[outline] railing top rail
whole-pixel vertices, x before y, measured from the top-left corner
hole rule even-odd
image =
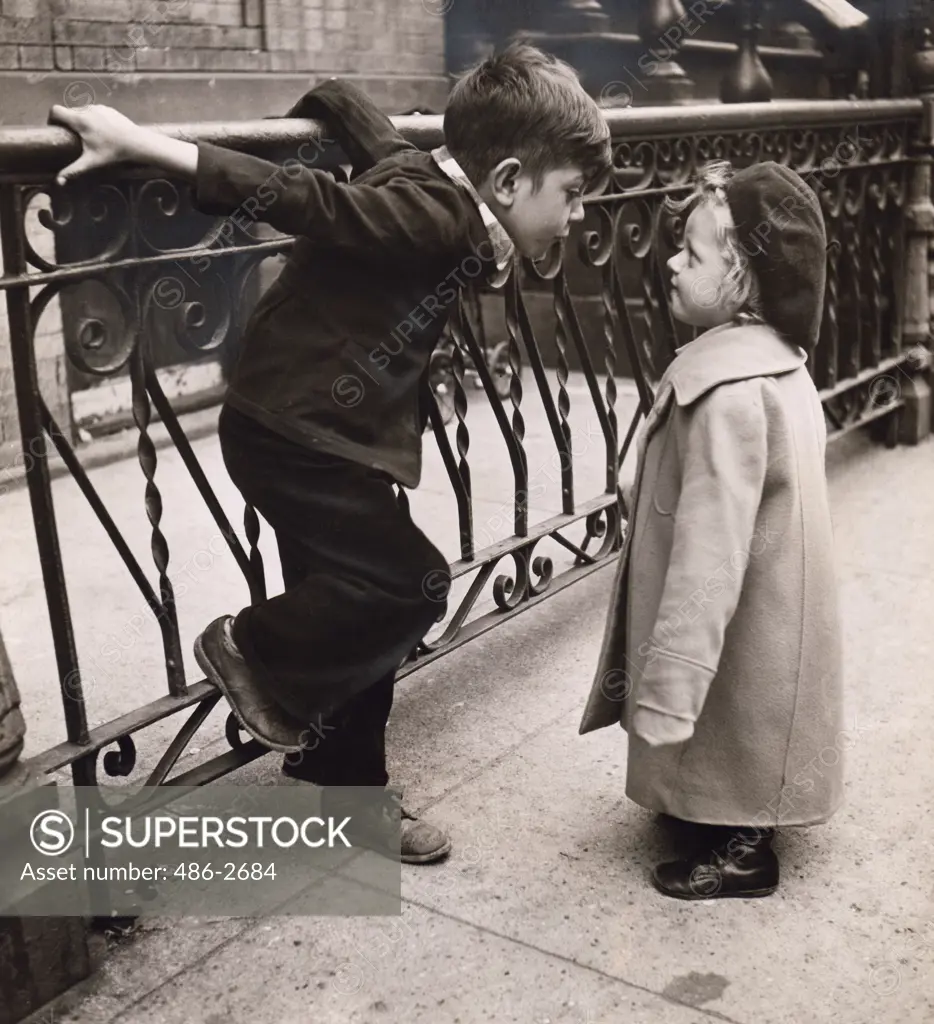
[[[829,126],[837,124],[882,122],[922,116],[923,104],[917,97],[888,100],[831,100],[825,101],[793,100],[743,104],[727,104],[715,103],[667,107],[638,107],[604,111],[614,139],[657,135],[709,133],[717,130],[762,129]]]
[[[885,100],[807,101],[792,100],[750,104],[727,104],[713,103],[674,107],[641,107],[605,110],[605,114],[615,140],[732,130],[813,127],[853,123],[867,124],[921,116],[923,105],[919,98]],[[327,137],[322,124],[305,120],[273,118],[232,122],[161,123],[152,125],[169,136],[191,142],[205,141],[262,155],[281,152],[283,148]],[[13,181],[17,176],[52,174],[80,155],[80,146],[72,132],[57,126],[0,128],[0,178]],[[429,149],[442,143],[443,115],[407,115],[392,118],[401,133],[420,148]],[[339,151],[325,153],[317,165],[326,168],[339,162]]]

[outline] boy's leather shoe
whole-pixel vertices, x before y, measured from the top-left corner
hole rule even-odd
[[[238,721],[250,735],[271,749],[288,753],[300,751],[303,745],[304,726],[293,718],[266,693],[228,635],[232,616],[221,616],[210,624],[195,641],[194,649],[196,660],[210,682],[221,691],[229,703]]]
[[[425,822],[420,821],[403,807],[401,793],[387,786],[386,793],[387,799],[380,807],[370,806],[361,813],[359,801],[342,801],[339,788],[324,790],[323,809],[327,815],[336,817],[352,813],[352,821],[344,831],[351,843],[408,864],[424,864],[436,862],[445,858],[451,850],[451,841],[441,830]]]
[[[654,869],[652,879],[656,888],[667,896],[688,900],[701,900],[732,897],[741,898],[753,898],[767,896],[775,892],[779,883],[779,861],[771,846],[771,833],[757,835],[749,832],[738,832],[717,849],[700,852],[688,859],[659,864]]]

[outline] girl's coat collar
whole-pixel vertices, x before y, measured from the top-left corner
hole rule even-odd
[[[758,377],[778,375],[794,371],[806,363],[807,355],[804,350],[785,341],[769,326],[762,323],[714,328],[678,350],[676,357],[665,372],[659,385],[656,406],[668,398],[667,391],[671,390],[679,406],[689,405],[720,384]]]

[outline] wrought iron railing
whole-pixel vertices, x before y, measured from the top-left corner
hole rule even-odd
[[[664,213],[663,198],[684,191],[697,166],[708,159],[777,160],[798,170],[821,195],[830,241],[825,315],[820,341],[809,362],[834,435],[878,421],[893,424],[904,402],[898,376],[916,369],[927,323],[906,315],[906,275],[919,160],[925,160],[921,100],[641,109],[607,113],[614,133],[615,173],[606,194],[588,201],[587,217],[565,251],[523,266],[482,295],[462,296],[451,322],[454,422],[446,429],[438,409],[431,413],[434,435],[456,500],[460,555],[450,568],[461,589],[448,618],[414,653],[401,672],[405,675],[608,563],[618,549],[623,525],[617,489],[618,473],[656,381],[690,331],[673,320],[668,307],[664,264],[676,247],[681,221]],[[255,741],[244,742],[232,717],[227,722],[228,752],[185,771],[177,763],[220,698],[212,685],[186,678],[169,547],[163,532],[158,456],[150,433],[155,408],[255,600],[265,594],[259,520],[251,508],[245,509],[242,541],[225,513],[153,370],[151,338],[168,329],[193,354],[235,343],[247,309],[238,300],[262,260],[291,246],[290,239],[233,235],[193,210],[185,187],[130,170],[58,191],[50,184],[55,171],[77,155],[75,140],[61,129],[0,130],[0,209],[5,295],[23,447],[36,455],[51,441],[105,530],[161,629],[167,694],[97,728],[90,727],[46,460],[38,456],[27,463],[27,478],[62,695],[68,739],[28,762],[31,769],[47,773],[71,764],[76,784],[95,783],[100,753],[106,774],[126,777],[135,767],[137,734],[174,715],[189,714],[143,782],[192,785],[211,781],[265,752]],[[112,320],[84,316],[66,330],[67,357],[84,372],[102,379],[129,370],[156,584],[137,559],[52,415],[37,383],[34,338],[37,324],[53,298],[79,287],[107,295]],[[469,362],[481,382],[512,470],[511,537],[492,540],[476,528],[470,459],[472,409],[465,382]],[[339,156],[317,143],[321,136],[306,122],[264,121],[237,125],[170,126],[164,129],[187,140],[203,139],[283,161],[315,154],[316,165],[338,173]],[[561,513],[530,523],[530,476],[525,435],[529,380],[517,372],[523,364],[531,371],[533,394],[541,404],[560,479]],[[576,493],[570,379],[573,365],[582,376],[587,411],[599,426],[603,485],[598,493],[582,498]],[[510,369],[508,399],[500,400],[484,354],[482,310],[502,303]],[[26,211],[44,195],[51,206],[39,218],[54,236],[57,259],[42,258],[26,233]],[[402,131],[423,148],[440,143],[440,117],[396,119]],[[635,381],[638,409],[618,423],[618,369]],[[568,552],[569,564],[559,573],[549,548]],[[529,311],[533,295],[539,312],[535,325]]]
[[[829,244],[824,315],[819,341],[808,362],[823,401],[832,437],[890,415],[900,402],[902,389],[888,381],[917,363],[916,338],[907,338],[904,329],[908,204],[921,112],[920,100],[872,102],[787,103],[748,107],[681,108],[667,114],[661,125],[651,112],[634,110],[616,120],[619,133],[616,152],[617,181],[624,195],[598,204],[605,239],[614,238],[620,276],[634,294],[641,291],[640,315],[629,318],[629,327],[649,377],[658,376],[672,356],[674,347],[690,339],[689,330],[673,321],[665,299],[664,263],[674,250],[683,221],[665,216],[661,202],[666,194],[678,192],[700,163],[726,158],[738,166],[771,159],[794,168],[817,191],[822,203]]]

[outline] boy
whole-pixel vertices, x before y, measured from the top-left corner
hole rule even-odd
[[[814,765],[822,751],[833,747],[842,725],[841,655],[831,520],[824,468],[826,432],[820,399],[805,366],[806,353],[817,341],[824,295],[826,238],[818,198],[797,174],[767,161],[734,174],[727,163],[711,164],[700,173],[684,235],[684,247],[671,261],[673,314],[706,332],[680,349],[664,375],[640,442],[630,519],[596,677],[580,728],[581,734],[620,722],[629,734],[626,795],[645,808],[706,827],[695,832],[708,843],[690,857],[656,866],[653,883],[665,895],[686,899],[768,896],[779,886],[779,864],[771,845],[774,826],[822,823],[836,811],[843,794],[841,766]]]
[[[337,184],[325,171],[302,167],[282,177],[274,164],[202,142],[195,146],[138,126],[108,107],[92,107],[81,113],[53,106],[52,116],[81,135],[85,151],[57,180],[124,159],[155,166],[194,183],[196,204],[206,212],[228,213],[262,198],[263,220],[298,238],[280,275],[262,297],[248,324],[218,427],[225,463],[239,490],[276,531],[286,592],[210,624],[196,642],[196,656],[208,679],[220,688],[248,732],[274,750],[303,753],[286,759],[286,773],[327,787],[386,786],[385,739],[396,670],[445,609],[450,576],[446,561],[399,505],[393,486],[416,487],[420,479],[425,370],[453,303],[461,269],[474,278],[480,263],[489,276],[509,266],[515,251],[534,260],[583,217],[582,195],[604,178],[610,167],[609,129],[570,67],[528,46],[516,45],[478,65],[454,87],[445,115],[446,148],[423,154],[397,134],[389,120],[354,87],[331,79],[308,93],[289,115],[324,120],[358,175],[348,184]],[[403,824],[401,859],[412,864],[437,860],[451,848],[446,836],[426,824]]]

